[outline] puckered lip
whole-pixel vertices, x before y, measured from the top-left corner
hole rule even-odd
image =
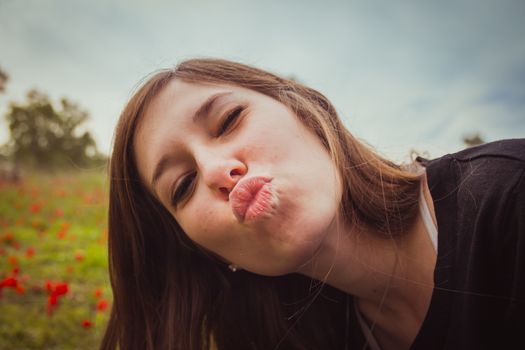
[[[259,192],[266,184],[271,182],[272,178],[265,176],[254,176],[252,177],[244,178],[240,180],[229,194],[229,198],[233,213],[240,222],[244,221],[247,211]]]

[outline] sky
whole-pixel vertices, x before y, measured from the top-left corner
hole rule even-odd
[[[525,136],[525,0],[415,0],[411,1],[365,0],[312,1],[308,0],[196,0],[188,1],[89,0],[0,0],[0,66],[10,77],[6,92],[0,96],[0,115],[5,115],[10,101],[23,102],[28,90],[35,88],[46,93],[57,103],[63,96],[77,103],[91,115],[86,127],[95,137],[99,150],[107,154],[111,148],[113,130],[121,110],[142,78],[156,69],[170,67],[185,59],[196,57],[220,57],[256,66],[284,76],[292,76],[330,98],[351,133],[394,161],[407,161],[411,149],[433,158],[463,148],[462,138],[477,132],[487,141]],[[0,145],[8,139],[7,125],[2,119],[0,126]]]

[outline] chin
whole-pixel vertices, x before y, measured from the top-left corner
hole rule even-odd
[[[318,238],[305,241],[296,242],[291,245],[283,243],[279,250],[280,255],[277,257],[271,258],[272,264],[268,264],[261,273],[267,276],[279,276],[294,273],[299,273],[305,266],[309,265],[321,246],[323,240],[322,237],[316,237]]]
[[[334,228],[334,224],[336,220],[336,209],[326,207],[322,209],[309,210],[302,215],[294,217],[292,215],[274,216],[258,223],[256,230],[258,233],[259,237],[263,239],[265,248],[257,254],[260,258],[254,260],[254,267],[246,266],[246,270],[250,271],[257,274],[268,276],[280,276],[298,272],[313,259],[328,235]],[[265,255],[264,251],[270,253]]]

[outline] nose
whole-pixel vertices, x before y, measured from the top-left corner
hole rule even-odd
[[[201,157],[201,160],[197,164],[200,169],[202,178],[206,185],[215,192],[220,193],[227,198],[229,194],[238,181],[246,174],[247,168],[245,164],[239,160],[233,157],[221,157],[216,154],[211,154],[206,157]]]

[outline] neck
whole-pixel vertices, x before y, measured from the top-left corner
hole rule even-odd
[[[339,222],[334,223],[314,258],[300,268],[298,272],[326,283],[355,297],[360,310],[363,315],[387,343],[399,345],[404,344],[400,348],[408,347],[419,330],[429,306],[433,288],[433,274],[436,258],[436,253],[419,214],[414,224],[406,233],[394,238],[380,238],[377,232],[352,229]],[[433,209],[430,194],[425,193],[433,215]]]
[[[356,298],[379,304],[384,297],[384,291],[388,288],[390,297],[398,296],[400,298],[411,289],[418,286],[428,284],[428,271],[432,272],[430,264],[424,264],[433,248],[425,232],[415,232],[415,229],[425,229],[418,219],[411,232],[395,238],[380,238],[377,233],[353,231],[349,233],[335,230],[326,237],[314,258],[304,265],[300,267],[299,272],[310,277],[323,281],[336,288],[353,295]]]

